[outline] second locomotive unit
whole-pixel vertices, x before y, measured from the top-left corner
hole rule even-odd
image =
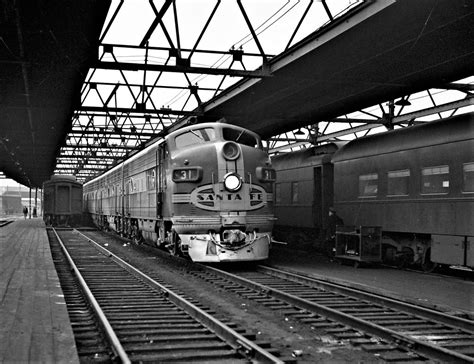
[[[114,230],[137,241],[143,240],[161,247],[165,247],[173,253],[189,256],[193,261],[204,262],[244,261],[264,260],[268,257],[274,219],[273,212],[273,184],[275,177],[268,154],[264,152],[259,136],[248,130],[222,122],[191,125],[169,134],[164,141],[153,144],[104,174],[85,184],[84,189],[84,202],[96,225]]]

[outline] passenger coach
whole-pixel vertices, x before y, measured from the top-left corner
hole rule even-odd
[[[384,253],[386,258],[398,258],[407,263],[420,262],[426,270],[432,269],[433,263],[474,266],[474,119],[472,113],[444,120],[397,130],[352,141],[338,151],[333,158],[335,183],[335,206],[347,225],[381,225],[384,232]]]
[[[75,176],[69,175],[52,175],[50,180],[43,183],[43,218],[46,225],[51,225],[56,226],[60,225],[65,226],[77,226],[82,224],[83,204],[83,188],[82,183],[78,182]]]
[[[268,258],[273,222],[273,183],[275,176],[268,155],[263,151],[260,138],[254,133],[242,128],[223,123],[206,123],[186,127],[169,134],[163,143],[155,143],[106,173],[85,184],[84,198],[87,209],[98,226],[114,230],[139,242],[143,240],[168,249],[175,254],[188,255],[194,261],[209,262],[262,260]]]
[[[474,113],[469,113],[447,119],[400,129],[356,139],[338,148],[331,145],[314,147],[307,150],[274,157],[272,163],[277,172],[275,207],[279,230],[292,230],[286,227],[309,228],[322,240],[327,226],[328,206],[334,206],[346,225],[361,226],[381,226],[383,231],[382,250],[383,260],[401,265],[419,264],[426,270],[431,270],[438,264],[474,267]]]

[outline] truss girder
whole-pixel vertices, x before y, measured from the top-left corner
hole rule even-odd
[[[119,0],[100,39],[99,54],[82,87],[80,105],[74,112],[71,130],[57,158],[56,171],[60,173],[75,173],[82,181],[114,165],[145,146],[150,140],[163,137],[168,132],[189,122],[190,118],[201,118],[212,108],[264,79],[273,82],[273,72],[298,59],[311,49],[326,41],[324,37],[297,49],[284,57],[277,57],[281,52],[288,51],[298,40],[298,35],[307,23],[314,21],[311,14],[317,13],[323,21],[314,25],[313,33],[322,27],[334,28],[344,22],[343,15],[352,16],[348,10],[354,10],[356,23],[366,19],[356,11],[372,6],[372,2],[362,0],[350,3],[346,9],[333,10],[334,3],[325,0],[301,2],[302,11],[290,30],[282,36],[290,36],[278,52],[269,52],[263,38],[264,31],[299,4],[289,1],[270,17],[259,25],[249,12],[250,1],[234,0],[235,10],[231,17],[239,17],[248,35],[230,46],[224,47],[222,42],[206,43],[206,38],[214,31],[212,27],[218,18],[224,2],[217,0],[208,7],[203,20],[193,25],[192,40],[185,42],[180,3],[175,0],[149,1],[148,13],[150,17],[135,41],[123,42],[110,37],[116,22],[127,13],[127,3]],[[388,100],[383,104],[327,120],[307,120],[306,127],[273,136],[264,142],[271,153],[291,150],[345,138],[366,135],[381,127],[386,130],[422,122],[424,117],[460,109],[473,105],[473,84],[450,83],[439,86],[444,89],[457,90],[460,94],[459,99],[440,106],[428,89],[425,96],[431,104],[415,110],[401,104],[413,101],[414,95],[406,95],[399,100]],[[245,85],[229,89],[234,84],[243,79],[247,80]],[[206,58],[213,60],[207,64],[201,61]],[[301,138],[301,129],[307,130]],[[383,2],[374,6],[385,7]],[[347,29],[342,26],[339,33]]]
[[[377,128],[392,129],[396,127],[404,127],[455,115],[459,110],[469,108],[472,112],[474,108],[474,95],[472,91],[472,84],[452,83],[443,86],[447,90],[457,90],[461,92],[458,100],[438,105],[433,97],[433,90],[425,90],[426,96],[433,106],[419,109],[415,111],[402,113],[404,109],[410,105],[410,94],[402,98],[398,106],[394,100],[389,100],[386,105],[378,104],[379,112],[363,110],[358,110],[359,118],[346,116],[327,120],[322,120],[312,124],[308,124],[306,133],[301,132],[302,128],[269,138],[266,142],[270,154],[291,151],[329,142],[342,140],[346,137],[357,138],[368,134]],[[330,125],[345,125],[337,131],[331,131]],[[362,115],[371,117],[371,119],[360,117]],[[325,124],[322,132],[319,126]],[[301,138],[298,134],[304,134]],[[444,115],[441,113],[449,113]]]

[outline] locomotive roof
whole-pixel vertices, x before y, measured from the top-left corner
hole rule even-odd
[[[249,133],[254,135],[258,140],[260,140],[260,136],[256,133],[248,129],[235,125],[224,122],[216,121],[218,122],[211,122],[196,124],[184,127],[172,132],[165,137],[166,140],[187,131],[192,130],[204,128],[208,127],[209,128],[216,128],[221,129],[225,127],[234,129],[239,130],[244,130]]]
[[[332,161],[337,162],[395,152],[401,150],[405,150],[449,143],[457,141],[474,139],[474,112],[465,114],[446,119],[435,121],[420,125],[413,126],[373,135],[357,139],[350,142],[340,149],[334,156]]]

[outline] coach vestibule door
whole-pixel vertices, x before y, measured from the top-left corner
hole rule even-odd
[[[328,214],[329,208],[334,204],[334,188],[333,186],[334,170],[332,163],[323,163],[322,165],[314,168],[314,188],[313,211],[313,216],[314,226],[319,232],[321,238],[324,238],[328,223]]]
[[[312,220],[315,228],[320,228],[323,224],[323,204],[322,206],[323,199],[322,176],[322,168],[323,167],[319,166],[314,168],[314,174],[313,179],[314,183],[313,190],[313,199],[312,212],[313,218]]]

